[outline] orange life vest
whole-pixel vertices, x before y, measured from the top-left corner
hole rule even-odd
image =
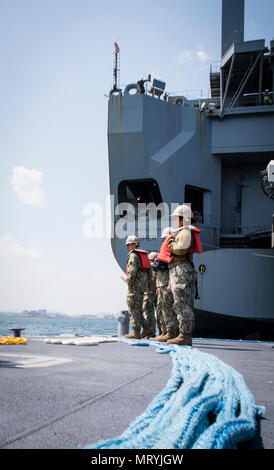
[[[199,234],[202,230],[197,227],[193,226],[188,226],[192,231],[194,238],[194,244],[193,242],[189,254],[191,257],[192,258],[194,253],[197,252],[198,254],[202,253],[202,245]]]
[[[164,240],[161,246],[159,254],[158,254],[156,259],[164,262],[169,263],[173,260],[174,256],[171,252],[168,246],[168,243],[172,237],[172,235],[171,235]]]
[[[148,254],[149,252],[144,250],[138,249],[134,249],[129,252],[129,254],[133,252],[135,252],[139,255],[141,263],[141,264],[140,268],[142,272],[146,272],[151,268],[150,259],[149,261]],[[126,268],[127,277],[128,275],[128,263]]]
[[[194,253],[196,252],[198,253],[202,253],[202,245],[199,234],[202,230],[197,227],[191,225],[185,227],[188,228],[192,231],[194,239],[194,244],[193,242],[190,251],[188,255],[192,258]],[[174,256],[167,245],[172,237],[172,235],[168,237],[167,237],[162,244],[159,254],[156,259],[169,263],[174,259]]]

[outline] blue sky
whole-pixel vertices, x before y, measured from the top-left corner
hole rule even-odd
[[[123,274],[114,259],[108,239],[85,239],[83,232],[84,221],[83,208],[89,201],[104,205],[109,190],[107,156],[107,94],[112,86],[113,44],[117,38],[121,52],[120,85],[133,82],[149,73],[168,82],[166,87],[169,92],[190,90],[194,94],[202,90],[205,95],[209,88],[209,67],[212,62],[220,60],[221,38],[221,0],[201,0],[139,1],[135,4],[124,1],[60,0],[0,0],[0,88],[1,92],[0,117],[1,136],[0,141],[0,310],[17,311],[24,309],[45,308],[71,314],[115,312],[125,307],[126,286],[119,277]],[[273,0],[245,0],[245,40],[266,38],[266,46],[274,35],[273,27],[274,7]]]

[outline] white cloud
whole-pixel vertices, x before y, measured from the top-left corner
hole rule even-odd
[[[0,239],[0,255],[5,255],[28,259],[33,260],[41,259],[42,255],[42,253],[34,249],[30,248],[26,248],[20,244],[15,241],[10,235],[6,235],[1,238]]]
[[[194,57],[193,51],[186,51],[179,55],[177,59],[180,65],[184,64],[185,63],[193,60],[193,55]]]
[[[204,51],[203,50],[199,50],[195,52],[197,59],[203,64],[208,61],[210,60],[210,58],[208,54]]]
[[[45,206],[45,197],[43,189],[40,187],[42,178],[42,173],[35,169],[29,170],[22,166],[17,166],[13,168],[13,174],[11,180],[11,184],[14,190],[17,194],[22,203],[38,207]]]
[[[193,63],[197,62],[203,65],[208,61],[210,60],[210,56],[203,50],[201,46],[199,46],[199,49],[195,51],[189,50],[184,52],[177,57],[177,60],[180,65],[182,65],[189,62],[189,63]]]
[[[55,272],[56,270],[56,265],[54,264],[41,264],[36,267],[37,271],[42,272],[50,273],[51,272]]]

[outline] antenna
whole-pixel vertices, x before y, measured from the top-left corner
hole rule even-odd
[[[114,56],[113,75],[113,90],[118,90],[119,85],[120,73],[120,49],[116,40],[114,43]]]

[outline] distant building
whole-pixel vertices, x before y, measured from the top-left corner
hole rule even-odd
[[[23,310],[20,315],[23,317],[43,317],[47,316],[47,310],[45,309],[40,309],[36,310]]]

